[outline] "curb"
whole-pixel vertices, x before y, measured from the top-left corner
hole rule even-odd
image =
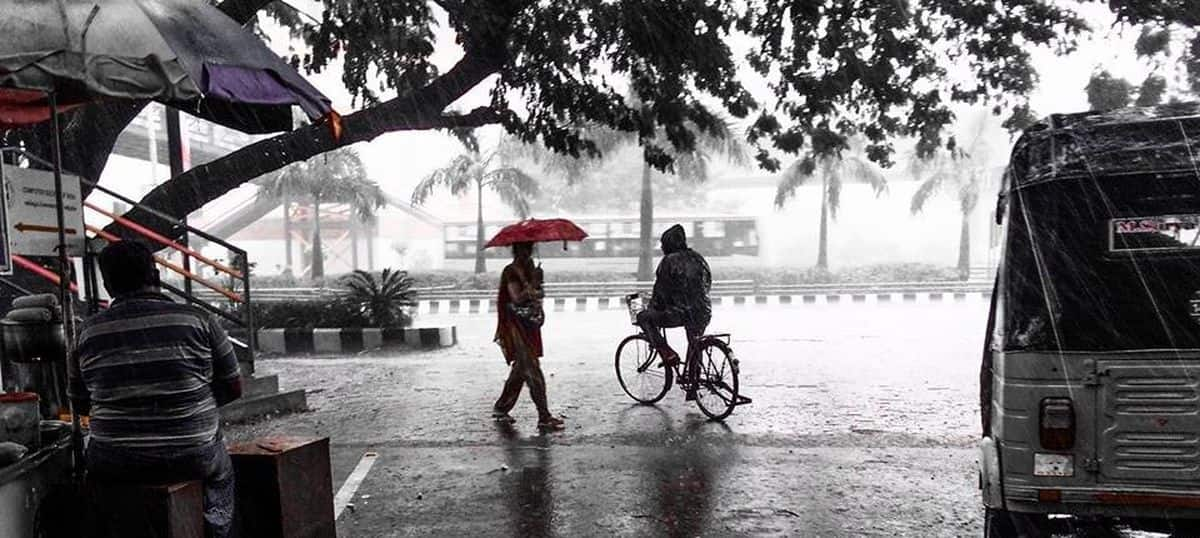
[[[797,306],[824,304],[883,304],[898,303],[933,304],[963,302],[988,301],[993,293],[989,291],[936,291],[840,293],[834,292],[779,295],[772,294],[713,296],[712,301],[714,307],[738,307],[750,305]],[[436,299],[418,301],[417,315],[462,315],[496,313],[496,303],[495,299]],[[547,312],[591,312],[611,310],[625,310],[624,297],[549,297],[544,300],[544,306]]]
[[[413,349],[435,349],[457,345],[457,331],[455,326],[440,327],[398,328],[381,329],[377,328],[327,328],[305,329],[260,329],[257,333],[258,351],[264,352],[292,354],[309,353],[353,353],[387,347],[399,347]]]

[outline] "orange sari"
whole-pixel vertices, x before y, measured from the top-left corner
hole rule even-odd
[[[494,340],[501,348],[507,363],[512,363],[518,356],[525,355],[535,358],[543,357],[541,332],[540,328],[531,328],[522,323],[509,306],[514,301],[509,292],[509,284],[514,282],[524,289],[531,280],[525,275],[532,273],[532,269],[520,266],[514,262],[506,266],[501,275],[497,305],[498,322]]]

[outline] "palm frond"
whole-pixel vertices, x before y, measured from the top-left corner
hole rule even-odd
[[[942,173],[939,173],[930,175],[925,179],[914,193],[911,201],[910,212],[914,215],[922,211],[924,206],[940,189],[943,183],[948,176]]]
[[[498,169],[488,173],[488,178],[485,184],[491,187],[493,191],[497,193],[503,202],[510,206],[521,218],[528,218],[530,211],[529,202],[536,197],[540,190],[537,180],[518,168],[507,167]]]
[[[795,161],[784,170],[780,177],[775,200],[776,207],[782,208],[790,198],[794,196],[796,190],[801,186],[805,184],[813,178],[816,164],[814,159],[808,157],[803,159],[799,159]]]
[[[442,187],[448,188],[452,194],[457,196],[471,187],[476,181],[479,171],[475,159],[467,155],[459,155],[442,167],[435,170],[423,179],[414,189],[411,200],[414,205],[423,205],[436,189]]]
[[[709,178],[708,165],[709,157],[706,153],[697,151],[678,155],[675,160],[675,175],[684,180],[696,183],[706,182]]]
[[[878,196],[887,191],[887,181],[886,177],[876,164],[857,155],[844,154],[835,165],[841,168],[839,173],[843,179],[853,178],[855,182],[869,184]]]
[[[826,190],[825,197],[829,207],[829,215],[831,219],[836,220],[838,211],[840,208],[840,196],[843,184],[844,177],[842,173],[843,167],[838,164],[842,164],[834,161],[835,157],[824,157],[821,167],[826,179]]]

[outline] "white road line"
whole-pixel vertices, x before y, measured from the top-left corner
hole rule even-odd
[[[358,489],[373,465],[377,457],[377,453],[371,452],[367,452],[363,456],[347,479],[339,489],[334,499],[335,520],[337,520],[353,498]]]

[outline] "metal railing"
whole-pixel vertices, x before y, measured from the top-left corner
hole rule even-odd
[[[108,217],[114,223],[183,257],[183,264],[178,264],[161,255],[155,255],[155,263],[184,278],[184,289],[162,281],[163,289],[191,304],[195,305],[244,329],[248,335],[247,350],[251,357],[256,346],[253,311],[250,305],[250,281],[248,257],[245,251],[220,238],[189,225],[184,221],[142,204],[94,182],[80,178],[80,182],[130,206],[140,208],[157,217],[170,223],[185,234],[193,234],[228,249],[234,259],[242,260],[242,268],[219,262],[179,242],[85,200],[82,207]],[[83,257],[84,272],[81,276],[89,311],[94,312],[107,304],[99,300],[99,283],[96,273],[95,254],[89,241]],[[12,259],[14,264],[56,285],[62,281],[57,272],[44,268],[26,257],[13,254]],[[232,282],[241,283],[240,291],[205,278],[189,269],[193,260],[230,277]],[[197,294],[190,288],[193,281],[215,293],[234,308],[223,308],[215,301]],[[49,168],[51,164],[19,147],[0,147],[0,153],[9,152],[18,154],[29,161]],[[109,242],[119,241],[120,237],[99,227],[84,224],[86,231]],[[6,285],[19,292],[23,289],[6,279],[0,279]],[[72,281],[69,288],[73,294],[79,295],[78,284]]]
[[[176,263],[161,255],[155,255],[155,262],[182,278],[185,283],[184,290],[167,282],[162,282],[163,289],[188,302],[225,319],[245,330],[248,336],[248,346],[251,354],[255,348],[255,336],[253,310],[250,306],[251,288],[247,252],[216,236],[189,225],[184,221],[139,203],[112,190],[90,181],[80,179],[83,183],[132,207],[142,208],[156,217],[165,220],[185,233],[193,234],[230,252],[231,257],[243,262],[226,264],[213,259],[175,240],[87,201],[83,205],[88,209],[112,219],[113,223],[182,257],[183,263]],[[192,262],[209,267],[217,273],[229,276],[233,282],[240,284],[240,290],[204,277],[191,269]],[[96,226],[86,225],[87,230],[96,236],[110,242],[119,241],[120,237]],[[188,282],[194,282],[208,289],[208,293],[187,292]],[[94,271],[89,271],[91,280],[85,284],[97,286]],[[219,306],[221,299],[235,308],[230,309]]]

